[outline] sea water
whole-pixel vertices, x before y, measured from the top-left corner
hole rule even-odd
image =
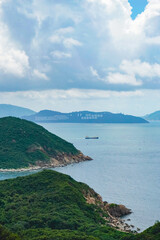
[[[45,128],[72,143],[85,154],[90,156],[94,160],[75,164],[60,168],[56,168],[57,171],[67,174],[71,176],[78,181],[86,183],[102,196],[104,201],[112,203],[122,204],[131,209],[133,213],[124,219],[132,219],[128,223],[140,228],[141,231],[154,224],[156,220],[160,220],[160,123],[138,124],[82,124],[60,123],[51,123],[49,124],[42,124]],[[20,173],[0,173],[0,180],[13,177],[31,174],[32,171],[28,172]],[[99,137],[99,139],[85,139],[85,136],[95,137]]]

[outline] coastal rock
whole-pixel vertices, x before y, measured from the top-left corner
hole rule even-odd
[[[63,153],[58,153],[56,157],[51,157],[49,162],[47,163],[42,162],[44,161],[38,161],[36,162],[36,166],[38,166],[42,168],[50,168],[66,166],[67,165],[81,162],[86,161],[92,160],[93,159],[88,156],[86,156],[79,151],[79,154],[75,155]]]
[[[117,217],[121,217],[132,213],[131,209],[126,208],[124,205],[110,204],[106,204],[105,207],[106,209],[112,216]]]
[[[132,228],[129,224],[125,223],[126,222],[119,217],[121,217],[127,215],[131,213],[131,210],[127,208],[123,205],[112,204],[108,204],[108,202],[102,200],[102,197],[98,194],[92,189],[88,190],[90,191],[83,191],[83,194],[88,204],[91,204],[96,205],[101,208],[104,213],[106,213],[106,216],[103,218],[106,220],[106,224],[114,228],[124,232],[132,232],[131,228]]]

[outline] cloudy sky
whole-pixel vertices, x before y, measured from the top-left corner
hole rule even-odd
[[[143,115],[160,109],[160,0],[124,0],[0,0],[0,103],[8,103],[31,108],[34,110],[49,109],[63,111],[86,110],[119,112],[137,115]]]

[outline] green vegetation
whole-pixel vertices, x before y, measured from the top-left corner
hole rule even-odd
[[[0,240],[20,240],[20,239],[17,234],[14,234],[9,231],[2,226],[0,224]]]
[[[0,223],[11,231],[18,234],[23,239],[29,240],[34,239],[91,239],[100,239],[113,240],[118,239],[126,234],[117,231],[108,226],[105,226],[105,222],[102,216],[106,214],[97,206],[87,204],[83,194],[85,192],[87,193],[90,189],[87,185],[77,182],[68,176],[51,170],[45,170],[41,172],[24,177],[19,177],[15,179],[11,179],[0,182]],[[100,234],[102,238],[99,238]]]
[[[135,239],[136,240],[142,240],[140,239],[145,240],[160,240],[160,222],[156,222],[154,226],[149,228],[142,233],[137,235]]]
[[[107,215],[97,206],[87,204],[84,195],[92,191],[86,184],[76,182],[69,176],[50,170],[44,170],[44,171],[28,176],[5,180],[0,182],[0,224],[4,226],[12,232],[19,235],[20,239],[24,240],[158,240],[160,231],[160,223],[158,223],[153,227],[140,234],[134,235],[120,232],[106,225],[106,223],[103,216]],[[19,238],[14,235],[10,238],[1,238],[0,234],[0,239],[9,240],[18,240]]]
[[[48,131],[42,127],[34,123],[28,121],[13,117],[0,118],[0,168],[9,169],[13,168],[15,169],[20,168],[29,167],[29,165],[35,165],[37,161],[45,162],[45,163],[49,162],[51,157],[56,157],[60,153],[72,154],[75,155],[79,153],[79,152],[73,145],[53,134]]]

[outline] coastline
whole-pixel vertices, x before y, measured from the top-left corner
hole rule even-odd
[[[131,233],[138,233],[140,229],[135,230],[135,226],[129,224],[125,221],[130,221],[130,219],[126,220],[123,220],[122,217],[131,214],[132,212],[131,210],[126,208],[125,206],[121,205],[113,204],[118,208],[118,212],[121,214],[118,216],[116,216],[115,213],[110,211],[110,205],[113,205],[102,200],[102,197],[93,190],[93,192],[89,192],[88,194],[84,194],[84,196],[88,204],[94,204],[101,207],[102,210],[107,213],[108,217],[104,218],[104,219],[109,226],[113,228],[122,232]],[[72,155],[66,156],[66,153],[64,159],[64,154],[62,154],[58,157],[62,159],[62,155],[63,157],[63,163],[58,162],[58,159],[51,159],[50,163],[47,164],[39,161],[36,166],[30,166],[25,168],[11,169],[0,169],[1,174],[2,173],[6,173],[11,172],[11,173],[33,171],[39,170],[48,169],[59,167],[65,167],[65,166],[85,161],[93,160],[89,157],[84,155],[80,152],[79,154],[75,156],[70,156]],[[123,206],[124,212],[121,212],[121,206]]]
[[[101,208],[103,212],[104,212],[108,215],[104,217],[103,217],[107,225],[108,225],[113,228],[122,232],[137,234],[140,230],[141,229],[137,228],[131,224],[129,224],[127,223],[131,220],[129,218],[126,220],[122,219],[122,217],[132,214],[132,210],[127,208],[126,206],[122,205],[115,204],[106,202],[107,201],[103,201],[102,196],[95,192],[94,189],[91,189],[87,192],[84,191],[83,194],[88,204],[92,204],[97,206]]]
[[[0,168],[0,172],[20,172],[33,171],[47,169],[59,167],[64,167],[68,165],[77,163],[87,161],[89,161],[94,160],[88,156],[86,156],[82,153],[80,151],[78,155],[74,155],[62,153],[57,155],[56,158],[50,158],[50,162],[49,163],[41,162],[43,161],[38,161],[37,160],[36,165],[29,165],[28,167],[18,168],[17,169],[13,168],[6,169]]]

